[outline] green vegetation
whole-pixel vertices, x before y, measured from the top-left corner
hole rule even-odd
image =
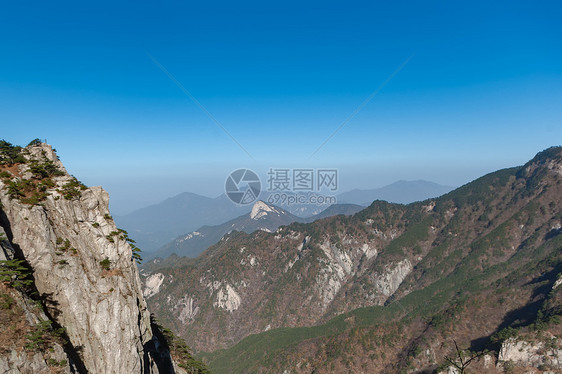
[[[67,251],[73,252],[72,253],[72,255],[76,255],[77,253],[78,252],[76,248],[72,247],[70,241],[67,239],[63,239],[59,237],[59,238],[56,239],[57,250],[56,254],[58,255],[62,255]],[[63,263],[59,261],[59,264],[64,265]]]
[[[26,349],[32,351],[45,351],[51,347],[54,342],[61,342],[62,338],[65,333],[65,328],[53,328],[51,321],[47,320],[46,321],[42,321],[35,325],[32,331],[26,335],[27,342],[25,346]]]
[[[489,205],[490,201],[497,196],[496,190],[506,186],[512,178],[516,175],[519,168],[515,167],[513,168],[503,169],[486,175],[475,180],[459,188],[452,191],[438,199],[434,211],[442,212],[452,207],[448,204],[451,200],[457,209],[468,206]]]
[[[47,159],[43,153],[43,160],[38,160],[34,159],[26,160],[23,154],[28,151],[18,146],[14,146],[5,141],[0,140],[0,166],[4,165],[8,167],[17,164],[27,164],[29,173],[31,173],[31,179],[24,179],[19,176],[17,167],[15,170],[4,170],[0,171],[0,176],[10,197],[14,199],[19,199],[22,203],[30,205],[37,205],[44,201],[48,195],[47,190],[56,187],[52,177],[64,175],[64,172],[57,167],[53,161]],[[40,144],[40,140],[36,139],[29,144],[36,145]]]
[[[74,177],[73,177],[71,181],[65,184],[62,188],[63,189],[58,189],[57,191],[62,194],[65,199],[70,200],[81,196],[81,191],[86,190],[87,188],[84,184],[80,182]]]
[[[100,266],[101,266],[103,270],[109,271],[111,268],[111,262],[108,257],[105,257],[105,259],[101,261],[100,262]]]
[[[29,171],[32,175],[31,179],[24,179],[20,178],[12,180],[15,176],[8,171],[4,170],[0,172],[0,176],[6,185],[7,191],[11,198],[19,199],[22,203],[30,205],[39,205],[48,195],[47,190],[56,187],[52,177],[64,175],[64,172],[57,167],[54,162],[45,158],[41,161],[32,159],[28,161],[22,156],[22,147],[16,147],[4,141],[0,141],[0,165],[10,165],[22,163],[27,163],[29,167]],[[87,188],[74,178],[57,191],[62,194],[65,199],[71,199],[80,196],[80,191]],[[31,145],[38,145],[40,141],[36,139],[29,144]]]
[[[31,196],[26,198],[21,198],[20,201],[25,204],[32,205],[37,205],[41,203],[48,195],[47,193],[41,192],[33,192]]]
[[[132,252],[132,259],[138,263],[136,264],[142,264],[141,249],[136,246],[136,242],[128,236],[128,232],[127,231],[122,229],[118,229],[118,233],[120,234],[120,239],[125,240],[130,245]]]
[[[38,146],[42,144],[42,141],[38,138],[37,138],[33,139],[33,140],[29,142],[27,146]]]
[[[36,160],[32,160],[28,163],[29,167],[29,171],[33,174],[33,178],[39,180],[43,180],[43,179],[55,176],[61,176],[65,173],[58,169],[58,167],[50,160],[46,160],[42,162]]]
[[[69,240],[67,239],[57,238],[56,244],[59,245],[58,249],[62,251],[66,251],[66,250],[70,249],[71,244]]]
[[[491,340],[491,342],[495,343],[500,344],[504,341],[510,338],[515,338],[519,335],[519,330],[511,327],[507,327],[496,333],[492,335]]]
[[[33,182],[29,180],[16,180],[14,181],[8,181],[7,186],[7,192],[10,197],[16,199],[23,197],[28,193],[33,193],[35,189],[35,186]]]
[[[135,245],[131,244],[132,254],[133,259],[135,260],[137,264],[141,264],[142,262],[141,250]]]
[[[6,294],[0,293],[0,309],[7,310],[11,309],[15,302],[15,301],[10,295]]]
[[[113,231],[106,235],[106,239],[113,244],[115,241],[114,237],[117,236],[119,237],[119,240],[123,240],[127,242],[130,246],[132,251],[132,258],[138,264],[142,263],[142,258],[140,254],[141,252],[140,248],[137,247],[134,240],[129,237],[127,231],[123,229],[118,229],[117,231]]]
[[[106,234],[106,238],[110,243],[114,243],[115,242],[114,237],[115,236],[119,234],[117,231],[114,231],[110,232],[107,236]]]
[[[413,248],[420,243],[428,239],[428,235],[429,229],[433,221],[432,217],[426,217],[422,222],[413,224],[401,235],[395,239],[384,249],[387,254],[393,254],[404,255],[404,249],[408,249]]]
[[[11,260],[4,260],[0,261],[0,282],[1,282],[15,288],[24,288],[30,286],[33,282],[31,278],[31,272],[26,265],[24,260],[13,259]]]
[[[170,329],[166,328],[159,324],[155,317],[151,314],[151,325],[153,332],[162,344],[167,348],[178,365],[180,367],[186,370],[190,374],[209,374],[211,373],[205,364],[192,356],[190,349],[184,341],[173,333]]]
[[[390,317],[392,312],[397,312],[396,308],[372,307],[370,308],[361,308],[349,313],[336,317],[323,325],[309,327],[287,328],[279,328],[255,335],[250,335],[228,350],[219,350],[210,354],[206,353],[201,354],[202,358],[208,361],[212,371],[223,372],[243,373],[251,367],[282,350],[295,345],[304,340],[335,335],[344,332],[350,324],[345,320],[349,317],[355,317],[355,321],[362,325],[366,325],[380,321],[385,317]]]
[[[23,148],[19,146],[15,146],[8,142],[4,140],[0,140],[0,165],[11,165],[19,163],[24,163],[25,159],[21,152]]]
[[[267,332],[249,336],[230,349],[216,351],[212,353],[205,353],[201,356],[208,361],[212,370],[218,372],[227,372],[242,373],[255,365],[268,363],[283,352],[294,349],[301,341],[322,337],[336,337],[353,327],[365,327],[383,325],[399,319],[406,321],[412,317],[427,318],[431,321],[429,325],[445,331],[447,326],[454,326],[455,320],[463,308],[463,298],[456,298],[454,294],[463,289],[472,293],[484,288],[488,278],[497,273],[498,269],[492,269],[488,272],[477,272],[473,278],[463,271],[456,272],[423,289],[412,292],[397,302],[391,303],[384,307],[372,307],[360,308],[348,313],[339,316],[322,325],[309,327],[275,329]],[[494,336],[493,342],[501,341],[513,334],[513,329],[508,328]],[[443,312],[439,311],[442,305],[452,304],[451,308]],[[349,324],[348,320],[354,320],[353,325]]]
[[[67,365],[67,360],[64,360],[58,361],[52,358],[48,358],[50,359],[47,359],[47,363],[49,366],[56,367],[63,367]]]

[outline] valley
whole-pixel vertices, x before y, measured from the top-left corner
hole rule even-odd
[[[552,324],[552,333],[558,332],[560,307],[553,286],[560,271],[562,150],[551,148],[539,154],[525,165],[489,174],[441,197],[407,205],[375,201],[367,208],[349,217],[335,216],[308,223],[293,223],[274,232],[230,233],[196,259],[173,257],[146,263],[141,270],[142,278],[151,285],[148,304],[197,351],[219,372],[223,362],[239,368],[238,372],[282,369],[287,361],[296,372],[330,372],[331,367],[359,372],[364,365],[385,372],[396,372],[412,366],[419,370],[438,367],[451,352],[451,343],[456,340],[465,350],[499,349],[494,337],[506,329],[519,329],[526,334],[533,323]],[[327,351],[332,344],[346,348],[331,354]],[[411,351],[429,352],[421,356]]]

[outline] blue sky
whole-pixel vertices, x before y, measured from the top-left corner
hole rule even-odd
[[[499,168],[522,164],[546,146],[562,144],[562,4],[556,1],[536,3],[519,1],[493,2],[290,2],[118,2],[18,2],[3,3],[0,15],[0,137],[19,145],[39,136],[55,146],[69,171],[89,185],[102,185],[111,193],[113,210],[117,215],[186,190],[214,197],[222,192],[224,180],[231,170],[244,166],[265,174],[268,167],[338,167],[341,189],[378,187],[400,179],[423,179],[456,186]],[[158,68],[149,55],[164,66],[230,133],[251,155],[252,159]],[[407,64],[335,135],[310,159],[311,153],[329,137],[356,108],[411,56]]]

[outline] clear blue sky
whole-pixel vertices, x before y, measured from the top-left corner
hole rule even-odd
[[[339,167],[341,189],[378,187],[400,179],[424,179],[457,186],[494,169],[523,163],[540,150],[562,142],[562,3],[556,1],[456,2],[449,1],[399,2],[301,2],[104,2],[4,2],[0,16],[0,137],[21,145],[36,137],[45,138],[56,148],[69,171],[89,185],[103,185],[110,193],[116,215],[186,190],[214,197],[222,193],[225,176],[235,168],[248,167],[264,173],[268,167]],[[149,57],[150,53],[216,118],[251,155],[253,160],[171,81]],[[310,159],[310,155],[335,129],[410,56],[410,60],[367,105]]]

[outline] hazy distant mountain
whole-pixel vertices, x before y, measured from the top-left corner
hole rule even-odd
[[[402,180],[380,188],[365,190],[355,189],[351,191],[342,193],[337,196],[338,203],[352,203],[367,206],[376,200],[382,200],[394,203],[406,204],[440,196],[453,190],[453,187],[440,185],[436,183],[421,180],[413,181],[406,181]]]
[[[204,226],[187,234],[179,236],[173,241],[165,245],[156,251],[145,255],[145,260],[149,260],[157,257],[165,258],[174,253],[179,256],[196,257],[209,247],[217,243],[227,234],[233,231],[241,231],[249,233],[259,230],[270,232],[277,230],[281,226],[289,225],[294,222],[312,222],[315,220],[338,215],[351,215],[365,208],[354,204],[335,204],[327,208],[318,214],[307,218],[301,218],[290,213],[285,210],[262,201],[257,201],[253,206],[250,212],[220,225],[210,226]]]
[[[261,201],[257,201],[252,207],[250,212],[222,224],[213,226],[204,226],[187,234],[179,236],[173,241],[165,245],[155,252],[145,256],[146,260],[153,258],[160,257],[165,258],[174,253],[180,256],[195,257],[202,253],[206,248],[219,242],[224,235],[233,231],[242,231],[247,233],[251,233],[257,230],[261,230],[269,232],[275,231],[278,227],[295,222],[302,221],[302,219],[278,207],[273,206]]]
[[[139,247],[146,252],[155,251],[163,245],[180,235],[194,230],[204,225],[218,225],[250,211],[251,206],[239,206],[232,203],[224,194],[216,198],[211,198],[187,192],[167,199],[160,203],[139,209],[127,215],[114,217],[118,227],[128,230],[130,236],[136,240]]]
[[[197,230],[203,226],[210,226],[221,225],[226,222],[247,213],[252,209],[252,205],[240,206],[233,203],[224,194],[216,198],[211,198],[187,192],[167,199],[161,202],[135,211],[127,215],[114,217],[118,226],[128,231],[130,236],[137,241],[139,247],[146,253],[155,251],[179,236]],[[425,181],[400,181],[378,189],[368,190],[353,190],[336,196],[338,203],[334,209],[343,209],[339,203],[348,203],[368,206],[375,200],[379,199],[399,203],[407,203],[439,196],[453,189],[452,188]],[[326,205],[303,204],[281,205],[286,212],[299,217],[308,217],[307,222],[323,217],[339,214],[350,214],[343,211],[317,216],[327,209]],[[266,201],[270,195],[266,192],[262,192],[261,198]]]

